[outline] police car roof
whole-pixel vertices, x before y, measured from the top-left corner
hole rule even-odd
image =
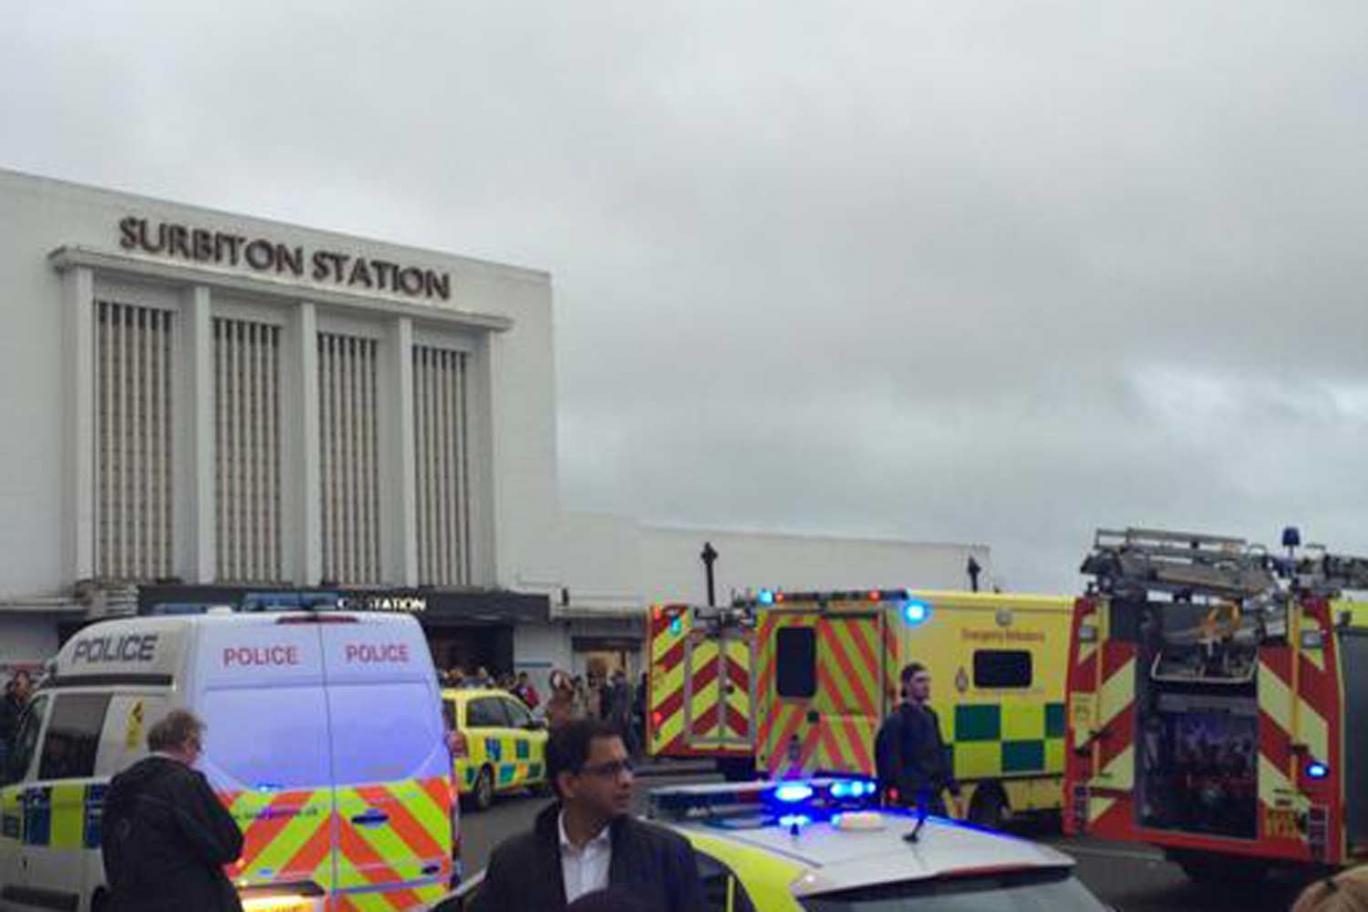
[[[679,831],[691,832],[765,852],[805,867],[809,870],[792,885],[793,893],[800,896],[901,881],[961,877],[1011,870],[1070,868],[1075,863],[1069,856],[1043,845],[938,818],[928,818],[915,844],[903,838],[917,827],[914,814],[885,810],[875,812],[884,820],[882,829],[841,830],[829,822],[815,822],[802,827],[794,836],[789,827],[778,823],[754,828],[734,829],[710,825],[705,819],[666,824]]]

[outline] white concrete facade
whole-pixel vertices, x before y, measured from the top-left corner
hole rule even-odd
[[[597,514],[570,513],[565,516],[560,549],[564,592],[553,603],[553,612],[576,616],[638,611],[651,604],[671,602],[706,604],[706,577],[701,555],[706,542],[719,554],[714,564],[714,587],[717,604],[728,604],[734,597],[763,588],[799,591],[901,587],[927,589],[967,589],[971,585],[967,569],[971,556],[980,569],[979,587],[992,588],[991,549],[986,545],[847,538],[641,524],[631,519]]]
[[[459,546],[468,560],[461,586],[514,589],[518,580],[553,576],[557,503],[551,283],[546,273],[0,171],[0,429],[0,613],[71,595],[77,582],[99,578],[97,528],[102,465],[96,436],[105,404],[96,393],[102,353],[97,302],[114,301],[168,316],[170,350],[152,352],[153,342],[122,343],[157,371],[169,371],[169,412],[151,407],[159,388],[140,373],[129,375],[152,391],[123,406],[125,419],[165,437],[165,451],[135,450],[138,459],[154,459],[139,481],[138,496],[171,497],[155,520],[130,533],[158,543],[169,525],[170,576],[190,584],[223,582],[219,568],[216,448],[227,419],[248,436],[242,452],[257,462],[268,449],[279,464],[252,481],[281,515],[265,536],[280,552],[278,577],[263,582],[313,587],[325,582],[320,425],[320,333],[360,340],[373,355],[370,391],[356,386],[374,421],[352,459],[376,490],[352,512],[375,525],[377,564],[372,578],[328,583],[420,586],[415,454],[414,346],[458,352],[464,365],[462,401],[449,408],[459,422],[464,508]],[[216,376],[215,331],[225,319],[269,327],[272,357],[279,359],[278,388],[267,389],[280,412],[252,439],[256,411],[226,419],[214,412],[215,384],[225,382],[221,355]],[[163,226],[181,226],[185,233],[149,253],[129,219],[142,220],[144,239]],[[370,263],[362,282],[329,256]],[[229,365],[245,378],[256,363]],[[300,251],[302,268],[292,269],[291,251]]]

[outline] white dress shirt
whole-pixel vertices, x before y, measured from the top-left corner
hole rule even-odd
[[[558,826],[562,871],[566,902],[571,903],[583,895],[607,888],[609,884],[609,872],[612,852],[610,830],[607,825],[581,848],[575,847],[568,838],[565,827],[564,810],[558,817]]]

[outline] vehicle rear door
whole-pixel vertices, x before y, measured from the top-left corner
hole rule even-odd
[[[776,610],[763,613],[761,621],[759,671],[757,682],[759,723],[757,765],[775,777],[797,775],[810,768],[811,747],[815,742],[819,717],[816,706],[819,613],[814,611]]]
[[[753,628],[735,623],[703,624],[694,628],[685,640],[684,721],[685,740],[688,747],[699,753],[713,753],[744,751],[752,748],[751,721],[753,698],[750,673],[752,658]]]
[[[332,890],[335,875],[333,818],[334,808],[327,704],[325,694],[320,626],[295,615],[263,615],[203,623],[199,629],[193,704],[207,725],[201,768],[244,834],[244,853],[228,873],[241,885],[252,886],[288,883]]]
[[[328,734],[335,789],[337,843],[334,909],[427,908],[444,893],[452,866],[452,799],[450,764],[435,675],[426,641],[413,618],[358,614],[350,622],[320,623],[325,670]]]
[[[825,613],[817,624],[817,690],[814,702],[817,719],[810,727],[805,770],[856,772],[874,775],[873,744],[882,709],[881,624],[886,616],[882,611],[845,614]]]

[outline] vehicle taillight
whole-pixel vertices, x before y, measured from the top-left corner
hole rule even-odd
[[[468,755],[468,745],[466,736],[461,732],[457,730],[449,733],[448,738],[448,745],[453,759],[465,759]]]

